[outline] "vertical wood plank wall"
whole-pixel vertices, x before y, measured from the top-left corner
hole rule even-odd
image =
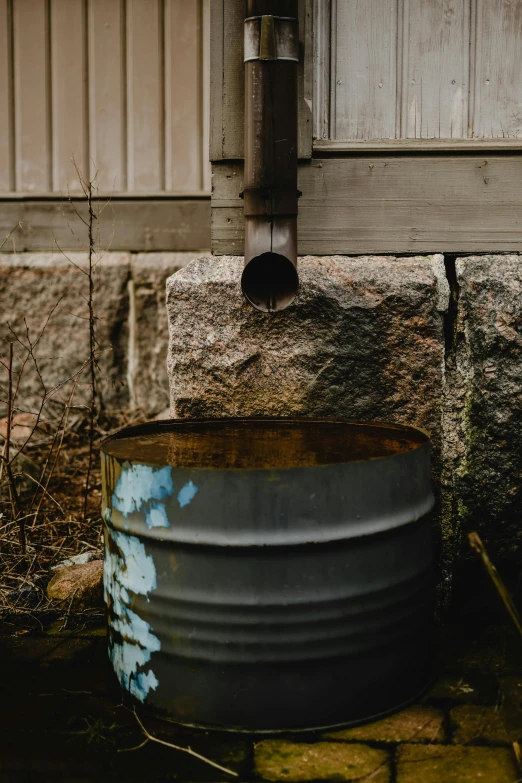
[[[42,195],[80,190],[72,158],[84,174],[98,172],[99,191],[143,196],[163,193],[196,194],[210,191],[210,167],[208,160],[209,0],[0,0],[0,195],[15,193]]]
[[[13,4],[13,49],[15,144],[15,186],[18,191],[32,190],[45,192],[51,190],[51,104],[49,100],[50,88],[49,25],[49,4],[43,0],[24,0]]]
[[[0,191],[11,191],[14,187],[14,158],[12,154],[14,137],[14,127],[12,86],[12,53],[10,49],[11,39],[9,32],[12,26],[11,21],[11,10],[9,0],[0,0],[0,104],[3,108],[0,114]]]
[[[476,40],[483,43],[476,46],[474,59],[475,93],[473,124],[476,136],[483,137],[493,136],[500,138],[522,137],[522,3],[511,0],[476,0]]]
[[[53,45],[50,50],[51,56],[50,105],[52,149],[51,153],[52,177],[52,190],[59,190],[68,181],[72,190],[78,187],[77,174],[70,160],[73,157],[79,170],[87,173],[89,164],[88,135],[85,131],[88,121],[88,107],[84,87],[84,74],[87,55],[84,31],[85,20],[83,0],[53,0],[50,10],[50,35]]]
[[[337,2],[335,26],[336,34],[335,60],[333,74],[333,83],[335,91],[335,100],[332,105],[333,113],[332,119],[337,138],[355,139],[379,138],[388,138],[395,135],[396,72],[395,65],[396,58],[397,24],[396,4],[385,0],[351,0],[347,2]]]
[[[522,69],[519,64],[522,47],[522,3],[517,0],[316,0],[316,4],[330,20],[330,34],[315,54],[316,63],[324,61],[329,52],[331,73],[330,89],[324,98],[330,106],[313,106],[316,116],[328,115],[330,122],[318,125],[320,137],[334,140],[413,139],[522,138]]]

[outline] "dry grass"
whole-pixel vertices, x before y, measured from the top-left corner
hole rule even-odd
[[[101,486],[99,460],[93,461],[87,507],[84,516],[84,490],[90,450],[88,415],[70,417],[70,425],[61,439],[57,439],[53,434],[33,439],[24,451],[24,458],[31,467],[32,480],[25,470],[14,473],[19,490],[20,500],[27,515],[25,522],[26,552],[22,552],[19,535],[19,521],[14,514],[6,475],[0,482],[0,618],[24,615],[31,616],[37,621],[47,614],[55,614],[56,610],[48,600],[45,593],[46,586],[53,574],[52,567],[74,555],[88,552],[102,557]],[[98,425],[94,447],[97,452],[103,438],[110,432],[143,420],[143,415],[138,412],[119,412]],[[35,476],[40,476],[46,464],[55,464],[44,494]],[[3,441],[0,434],[0,449]]]
[[[84,227],[79,234],[62,214],[72,236],[87,253],[88,266],[83,268],[64,252],[55,239],[57,250],[79,271],[83,286],[77,293],[86,306],[85,318],[89,326],[89,341],[83,348],[85,355],[72,376],[58,380],[49,380],[45,345],[47,328],[65,297],[64,292],[53,305],[37,330],[29,326],[27,316],[17,325],[6,322],[7,334],[0,346],[0,408],[4,417],[0,422],[0,615],[23,615],[40,616],[53,610],[46,597],[45,590],[55,565],[75,555],[88,552],[101,556],[101,494],[99,463],[96,452],[104,435],[140,417],[139,413],[129,416],[124,413],[107,420],[101,411],[97,385],[100,379],[99,354],[103,353],[96,336],[97,317],[94,306],[97,264],[102,255],[99,243],[99,217],[109,202],[99,202],[95,173],[92,179],[85,178],[73,161],[89,213],[86,221],[68,197],[73,211]],[[88,382],[88,394],[77,395],[79,381]],[[0,249],[9,241],[17,225],[0,245]]]

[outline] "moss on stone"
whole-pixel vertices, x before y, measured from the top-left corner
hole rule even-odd
[[[338,740],[354,740],[384,743],[409,742],[444,742],[443,714],[441,710],[431,707],[420,705],[414,705],[400,712],[385,718],[364,725],[325,734],[323,738]]]
[[[490,748],[459,745],[455,746],[419,745],[407,744],[399,747],[396,758],[397,783],[513,783],[519,779],[519,775],[512,752],[507,748]]]
[[[510,737],[503,720],[504,716],[501,708],[477,705],[459,705],[451,710],[450,716],[453,730],[453,744],[465,744],[486,742],[494,744],[510,744]],[[511,739],[517,739],[516,735]]]
[[[255,770],[262,779],[270,781],[286,781],[296,783],[303,781],[340,781],[346,783],[371,777],[372,783],[389,783],[390,775],[387,752],[357,743],[351,744],[330,742],[304,743],[296,743],[284,740],[265,740],[255,745]]]

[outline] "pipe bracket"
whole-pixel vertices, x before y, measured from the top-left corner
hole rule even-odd
[[[264,61],[284,60],[299,62],[299,45],[298,20],[294,18],[268,15],[250,17],[244,20],[244,62],[259,60]]]
[[[244,213],[245,217],[258,216],[294,216],[298,214],[298,199],[301,194],[298,190],[270,188],[247,188],[240,195],[244,200]]]

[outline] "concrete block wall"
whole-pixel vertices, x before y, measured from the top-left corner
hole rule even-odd
[[[437,496],[445,573],[449,576],[453,560],[469,552],[465,533],[472,529],[480,531],[494,557],[522,565],[522,255],[474,256],[456,259],[435,255],[420,257],[310,257],[299,259],[301,287],[298,302],[281,314],[265,315],[245,304],[238,285],[243,259],[235,257],[197,259],[167,281],[170,339],[168,363],[172,416],[256,415],[311,415],[394,421],[417,425],[430,431],[433,444],[433,475]]]

